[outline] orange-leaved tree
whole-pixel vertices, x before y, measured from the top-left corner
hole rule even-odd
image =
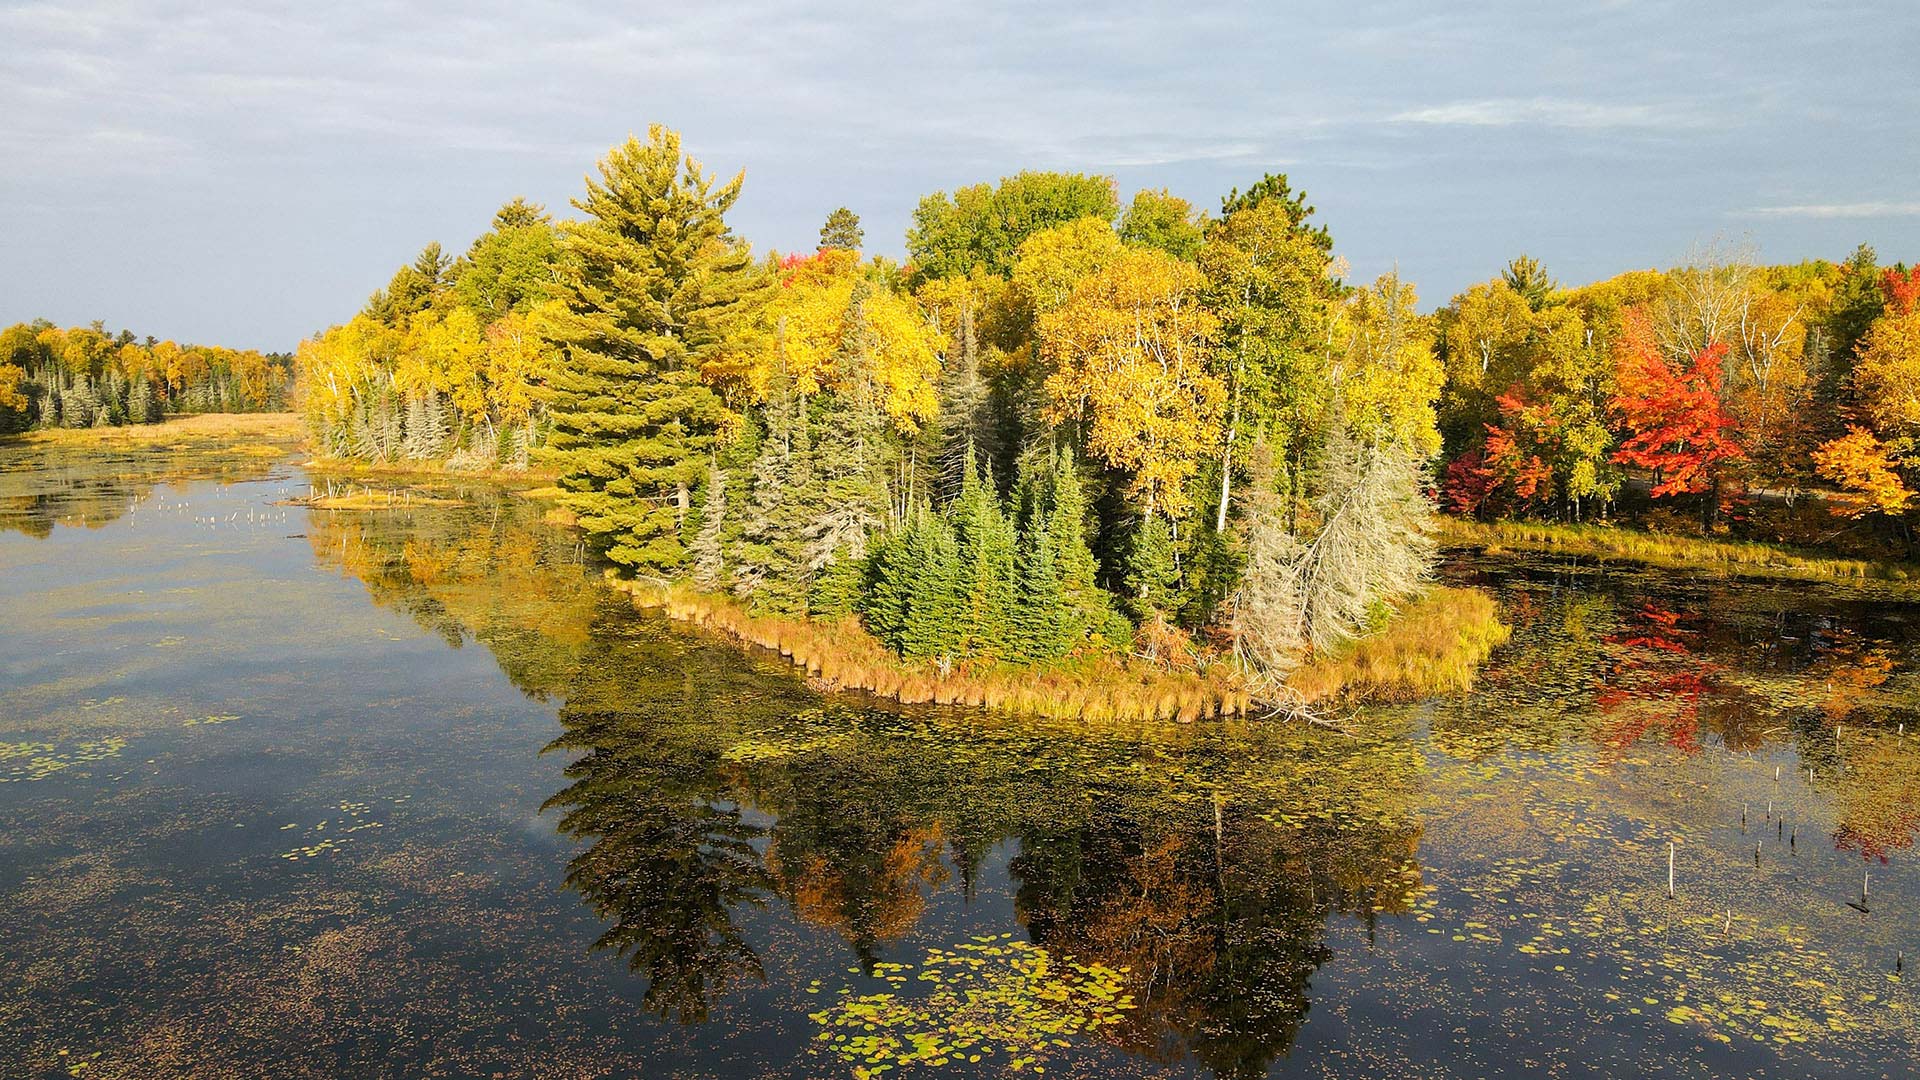
[[[1612,406],[1623,427],[1623,438],[1612,458],[1614,462],[1649,469],[1656,475],[1651,494],[1656,498],[1679,494],[1712,493],[1704,510],[1709,521],[1717,514],[1721,465],[1745,456],[1734,436],[1736,423],[1721,398],[1722,371],[1727,349],[1724,343],[1712,342],[1698,350],[1685,365],[1670,364],[1662,354],[1644,313],[1632,312],[1618,348],[1618,381]]]

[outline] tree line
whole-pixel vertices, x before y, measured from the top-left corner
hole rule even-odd
[[[1862,244],[1847,260],[1767,266],[1740,250],[1707,250],[1672,271],[1633,271],[1585,287],[1563,288],[1533,259],[1518,257],[1498,276],[1453,298],[1435,317],[1447,379],[1438,411],[1447,449],[1440,494],[1448,509],[1464,515],[1582,520],[1606,514],[1632,482],[1645,500],[1696,510],[1708,528],[1758,494],[1791,500],[1807,492],[1826,492],[1840,513],[1896,523],[1909,534],[1914,485],[1920,478],[1920,391],[1920,269],[1881,266],[1873,249]]]
[[[39,428],[75,428],[150,423],[181,413],[267,411],[286,407],[293,366],[291,356],[136,337],[131,331],[108,332],[100,321],[85,327],[62,328],[43,320],[0,328],[0,432]]]
[[[899,652],[938,663],[1051,661],[1091,652],[1134,650],[1177,661],[1235,655],[1259,676],[1277,680],[1310,644],[1327,647],[1381,623],[1425,579],[1433,552],[1424,531],[1443,371],[1434,323],[1397,275],[1350,285],[1311,204],[1281,176],[1264,176],[1208,213],[1165,191],[1141,191],[1124,204],[1108,177],[1035,171],[924,198],[915,211],[906,264],[863,255],[857,215],[836,209],[813,252],[757,255],[726,223],[745,177],[716,178],[682,152],[678,134],[657,126],[603,157],[566,222],[516,199],[459,260],[431,246],[349,321],[299,348],[309,426],[329,453],[375,460],[410,457],[550,469],[567,507],[610,559],[636,575],[730,592],[757,611],[825,619],[854,618]]]

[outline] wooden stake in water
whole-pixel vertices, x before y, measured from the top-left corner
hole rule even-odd
[[[1675,871],[1675,842],[1669,841],[1669,868],[1668,899],[1674,899]]]

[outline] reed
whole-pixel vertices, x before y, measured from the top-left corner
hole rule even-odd
[[[1411,700],[1470,689],[1478,670],[1492,650],[1509,639],[1512,629],[1500,620],[1497,605],[1486,593],[1473,589],[1433,587],[1410,602],[1381,630],[1360,638],[1334,653],[1313,657],[1290,675],[1288,685],[1309,703],[1340,697],[1363,697],[1378,700]]]
[[[0,437],[0,441],[36,445],[77,446],[148,446],[216,442],[234,445],[238,449],[250,449],[264,439],[288,444],[305,436],[300,416],[294,413],[208,413],[172,417],[157,423],[103,427],[38,429]],[[271,447],[275,455],[287,452],[287,445]]]
[[[1052,719],[1120,723],[1155,721],[1196,722],[1205,718],[1243,716],[1255,709],[1256,695],[1236,664],[1223,657],[1200,663],[1186,657],[1178,668],[1136,657],[1105,654],[1075,657],[1047,667],[969,661],[944,672],[930,662],[905,659],[891,652],[852,618],[829,622],[752,613],[733,597],[698,591],[681,584],[665,586],[610,577],[613,586],[631,594],[636,604],[779,654],[827,687],[865,691],[911,704],[965,705]],[[1340,655],[1309,663],[1297,672],[1294,687],[1310,700],[1337,695],[1401,698],[1462,689],[1472,684],[1473,668],[1508,634],[1488,596],[1473,590],[1433,589],[1414,602],[1382,632],[1360,640]]]
[[[1689,568],[1719,568],[1738,573],[1822,580],[1908,580],[1920,576],[1920,566],[1904,563],[1828,557],[1779,545],[1750,541],[1717,540],[1655,533],[1621,527],[1509,521],[1489,523],[1442,516],[1436,531],[1442,543],[1486,549],[1512,548],[1565,553]]]

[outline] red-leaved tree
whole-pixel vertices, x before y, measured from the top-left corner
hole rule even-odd
[[[1727,350],[1723,343],[1709,344],[1682,366],[1671,365],[1662,355],[1644,313],[1632,312],[1618,352],[1617,392],[1610,403],[1622,423],[1623,437],[1612,458],[1615,462],[1655,471],[1654,497],[1713,491],[1716,497],[1707,507],[1709,517],[1716,509],[1720,465],[1745,456],[1734,437],[1735,423],[1720,396],[1722,369]]]

